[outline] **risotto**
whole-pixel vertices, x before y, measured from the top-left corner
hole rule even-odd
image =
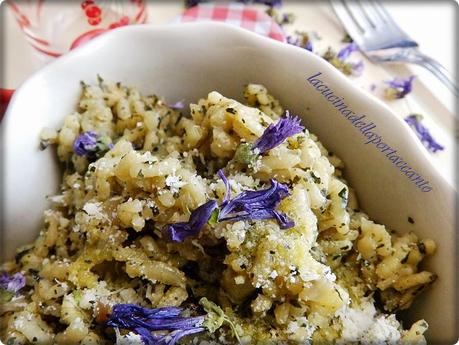
[[[424,334],[428,327],[424,319],[404,326],[394,314],[411,306],[414,298],[436,279],[435,274],[418,268],[422,260],[435,252],[435,243],[429,239],[420,239],[413,233],[400,234],[372,221],[360,210],[354,193],[342,176],[343,162],[329,151],[261,85],[251,84],[244,88],[245,105],[213,91],[185,111],[181,102],[171,105],[154,95],[144,96],[135,88],[107,82],[100,79],[97,85],[82,84],[82,95],[76,111],[66,117],[60,130],[44,129],[41,136],[43,148],[53,144],[65,170],[59,194],[48,197],[51,207],[44,214],[44,224],[35,243],[19,248],[14,261],[4,263],[0,278],[1,316],[1,340],[7,344],[288,344],[400,344],[425,343]]]

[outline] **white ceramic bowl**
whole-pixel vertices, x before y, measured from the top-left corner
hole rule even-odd
[[[118,81],[139,87],[144,92],[157,93],[172,102],[178,100],[195,101],[215,89],[227,96],[241,99],[242,85],[251,82],[264,84],[293,113],[301,116],[306,126],[317,135],[326,147],[343,159],[346,165],[345,176],[356,191],[363,209],[375,220],[401,232],[414,231],[421,236],[435,239],[438,245],[438,252],[426,265],[439,275],[439,279],[430,290],[422,295],[406,318],[424,318],[430,323],[429,338],[436,342],[452,342],[457,339],[455,307],[455,216],[454,212],[455,192],[440,176],[429,161],[425,150],[405,123],[374,97],[358,88],[347,78],[322,59],[302,49],[261,37],[244,30],[218,23],[194,23],[164,26],[135,26],[119,29],[98,38],[49,64],[23,84],[13,97],[2,125],[3,137],[4,167],[3,228],[4,254],[10,257],[17,246],[32,241],[36,236],[42,221],[42,212],[46,206],[45,196],[57,192],[60,176],[53,150],[39,151],[39,132],[43,126],[58,128],[65,116],[74,110],[80,94],[80,81],[94,82],[98,73],[108,80]],[[418,187],[401,170],[408,171],[401,162],[390,162],[397,154],[428,182]],[[343,99],[348,109],[365,118],[360,120],[376,125],[358,129],[355,118],[345,118],[351,114],[343,108],[337,109],[339,96]],[[385,143],[397,151],[390,155],[378,141],[376,135],[380,135]],[[415,224],[408,223],[408,217],[413,217]],[[365,144],[371,137],[374,143]],[[318,78],[309,78],[319,73]]]

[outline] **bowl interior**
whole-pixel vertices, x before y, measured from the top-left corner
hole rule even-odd
[[[257,36],[246,31],[218,23],[195,23],[162,27],[144,26],[123,28],[104,35],[50,64],[27,81],[15,94],[2,125],[4,152],[3,240],[6,245],[3,252],[6,257],[11,257],[16,247],[33,240],[40,228],[43,211],[46,207],[45,196],[57,192],[60,176],[53,150],[39,151],[39,132],[44,127],[59,128],[64,117],[74,111],[80,92],[80,81],[95,82],[97,74],[108,80],[118,81],[139,87],[142,92],[158,94],[170,102],[183,99],[187,102],[196,101],[214,89],[227,96],[241,100],[243,85],[251,82],[264,84],[292,113],[301,116],[307,128],[318,136],[324,145],[339,156],[346,164],[345,177],[356,192],[362,208],[374,220],[400,232],[415,231],[419,236],[432,238],[438,243],[438,252],[426,265],[439,275],[439,280],[416,304],[406,318],[425,318],[431,325],[429,337],[437,342],[457,339],[455,328],[455,251],[454,224],[455,191],[437,173],[428,160],[423,148],[405,124],[377,100],[359,89],[327,63],[307,51]],[[424,183],[408,177],[406,165],[418,174]],[[387,148],[384,153],[382,143],[395,150],[389,157]],[[357,120],[365,123],[367,131],[363,127],[357,128]],[[347,106],[338,107],[339,99]],[[408,222],[408,216],[415,220],[414,224]]]

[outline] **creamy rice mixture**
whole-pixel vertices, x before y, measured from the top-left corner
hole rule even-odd
[[[334,343],[338,344],[425,343],[424,334],[428,327],[424,320],[403,327],[394,313],[409,307],[416,296],[437,277],[417,267],[422,260],[435,252],[435,243],[429,239],[419,239],[414,233],[400,234],[372,221],[359,208],[355,195],[342,177],[343,161],[324,148],[315,136],[306,129],[295,131],[267,149],[260,149],[263,135],[266,144],[274,144],[266,131],[279,129],[283,120],[291,126],[293,117],[285,117],[283,106],[261,85],[250,84],[244,88],[245,105],[215,92],[189,106],[190,114],[178,104],[170,106],[156,96],[143,96],[136,88],[100,80],[98,85],[82,85],[82,94],[77,111],[66,117],[60,131],[45,129],[42,134],[42,146],[54,145],[65,169],[59,194],[48,197],[53,206],[44,213],[44,224],[36,241],[18,250],[15,260],[4,264],[1,279],[1,340],[6,344],[307,344]],[[262,202],[249,199],[258,190]],[[236,207],[238,197],[243,201]]]

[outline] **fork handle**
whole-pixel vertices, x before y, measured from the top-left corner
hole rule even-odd
[[[452,91],[457,98],[459,95],[459,90],[456,84],[448,72],[440,63],[426,55],[418,51],[414,53],[416,60],[413,62],[426,68],[432,73],[446,86]]]

